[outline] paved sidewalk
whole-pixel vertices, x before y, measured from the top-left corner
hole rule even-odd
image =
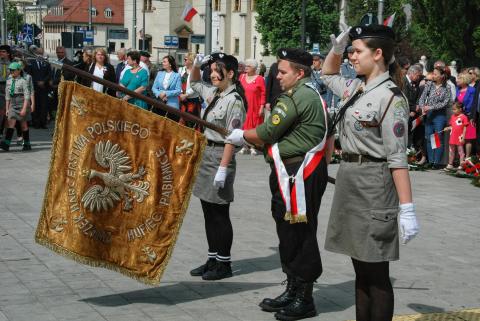
[[[104,269],[85,266],[57,255],[34,242],[33,237],[40,212],[49,165],[51,142],[51,130],[32,130],[33,151],[25,154],[14,145],[9,153],[0,153],[0,320],[23,321],[70,320],[84,321],[207,320],[231,321],[274,320],[272,314],[260,311],[257,305],[264,297],[279,294],[282,290],[280,283],[284,277],[280,270],[275,229],[269,210],[268,168],[260,156],[240,155],[236,185],[236,199],[231,208],[234,231],[233,259],[234,277],[218,282],[206,282],[190,276],[188,271],[206,260],[206,241],[200,202],[193,196],[172,258],[160,286],[156,287],[145,286],[121,275]],[[480,308],[480,189],[472,186],[468,180],[451,177],[437,171],[411,173],[421,230],[419,237],[401,248],[401,260],[390,265],[395,291],[395,315],[440,312]],[[315,286],[314,293],[319,315],[311,320],[341,321],[354,319],[354,276],[351,264],[347,257],[323,251],[324,273]],[[329,185],[324,196],[319,218],[318,240],[322,249],[334,186]],[[480,320],[480,310],[471,310],[472,320]],[[413,320],[451,320],[424,316]],[[330,175],[334,176],[337,166],[330,166]]]

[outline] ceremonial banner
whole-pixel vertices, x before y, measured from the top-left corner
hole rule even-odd
[[[206,141],[200,133],[120,100],[71,82],[61,82],[55,137],[53,141],[51,164],[40,220],[36,232],[36,241],[60,254],[86,264],[109,268],[148,284],[158,284],[171,255],[188,205],[191,192]]]

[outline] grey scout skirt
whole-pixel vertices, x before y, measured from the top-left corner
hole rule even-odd
[[[217,188],[213,186],[214,179],[222,158],[224,147],[222,146],[213,146],[207,145],[204,151],[202,160],[193,190],[194,195],[204,201],[217,204],[227,204],[234,201],[234,194],[233,185],[235,177],[236,166],[235,155],[233,157],[227,169],[227,177],[223,188]]]
[[[26,111],[26,115],[22,117],[20,113],[23,107],[24,100],[24,96],[22,95],[18,95],[16,96],[12,96],[10,100],[10,107],[8,113],[8,119],[14,119],[20,121],[30,121],[31,119],[30,106],[27,107]]]
[[[386,162],[369,162],[365,163],[347,162],[342,161],[337,174],[334,196],[327,231],[325,245],[326,250],[347,255],[355,259],[365,262],[374,262],[393,261],[399,259],[399,242],[397,216],[398,212],[398,197],[391,172]]]

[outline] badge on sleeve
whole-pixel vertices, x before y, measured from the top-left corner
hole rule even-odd
[[[405,126],[403,122],[397,122],[394,124],[393,131],[395,136],[399,138],[404,136],[405,132]]]
[[[272,124],[274,125],[278,125],[281,121],[280,116],[278,114],[274,114],[272,117]]]

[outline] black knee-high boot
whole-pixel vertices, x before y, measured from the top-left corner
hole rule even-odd
[[[31,150],[31,147],[29,135],[29,131],[27,128],[27,130],[22,132],[23,140],[23,150],[26,151]]]
[[[8,151],[10,146],[12,137],[13,137],[14,129],[12,128],[7,128],[5,138],[0,144],[0,148],[6,151]]]

